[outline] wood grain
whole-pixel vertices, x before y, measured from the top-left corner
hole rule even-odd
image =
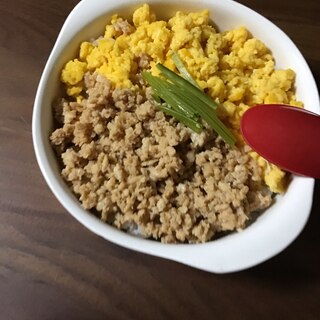
[[[66,16],[78,1],[74,0],[57,1],[53,0],[2,0],[0,8],[0,160],[0,320],[89,319],[256,319],[319,319],[320,309],[320,235],[320,184],[317,180],[311,217],[305,229],[295,242],[281,254],[259,266],[246,271],[225,275],[215,275],[196,270],[180,264],[130,251],[112,244],[91,233],[71,217],[60,205],[46,186],[36,163],[31,140],[31,120],[34,97],[39,79],[47,58]],[[320,4],[319,0],[263,1],[246,0],[240,2],[260,12],[281,27],[297,44],[305,56],[319,84],[320,78],[320,22],[318,15]]]

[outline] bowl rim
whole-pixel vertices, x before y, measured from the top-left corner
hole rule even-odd
[[[41,77],[35,98],[32,122],[32,138],[37,161],[41,171],[49,187],[62,206],[78,221],[91,231],[107,240],[132,250],[177,261],[209,272],[224,273],[243,270],[268,260],[286,248],[302,231],[309,217],[312,202],[314,179],[294,176],[294,183],[304,188],[303,206],[299,197],[296,200],[295,206],[305,213],[297,217],[296,225],[292,226],[284,233],[276,226],[270,226],[269,231],[273,232],[277,241],[275,245],[271,245],[266,235],[262,238],[257,232],[261,229],[250,226],[240,233],[234,233],[222,238],[202,244],[165,244],[151,240],[137,237],[123,232],[105,223],[82,208],[77,199],[67,187],[64,181],[54,173],[47,152],[47,146],[41,130],[41,115],[48,78],[54,67],[56,58],[63,50],[65,44],[81,29],[79,23],[84,26],[101,14],[102,6],[106,14],[120,6],[130,5],[134,4],[138,6],[146,2],[150,4],[159,3],[159,0],[140,1],[128,0],[119,0],[115,3],[107,0],[81,0],[67,17],[49,57]],[[231,6],[238,10],[243,11],[263,21],[274,31],[282,35],[294,49],[296,54],[309,76],[308,80],[313,92],[317,96],[318,106],[320,105],[316,83],[308,66],[301,53],[287,35],[271,22],[258,13],[243,5],[231,0],[187,0],[183,2],[200,7],[226,7]],[[264,223],[267,218],[262,216],[253,225]],[[271,207],[267,210],[272,215],[275,209]],[[259,241],[252,241],[252,239],[259,239]],[[73,27],[78,27],[70,32]]]

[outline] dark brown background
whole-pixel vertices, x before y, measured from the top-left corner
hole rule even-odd
[[[55,199],[44,182],[36,162],[31,141],[31,122],[33,103],[38,82],[47,58],[66,16],[77,2],[76,0],[1,0],[0,11],[0,212],[0,320],[23,319],[243,319],[320,319],[320,237],[318,231],[320,227],[320,182],[316,184],[314,203],[310,220],[302,234],[287,250],[264,264],[246,271],[224,275],[216,275],[196,270],[180,264],[130,251],[112,244],[91,233],[71,217]],[[319,20],[320,4],[319,0],[263,1],[246,0],[241,2],[263,14],[287,32],[304,54],[319,85],[320,77],[320,24]]]

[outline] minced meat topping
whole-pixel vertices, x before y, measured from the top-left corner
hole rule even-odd
[[[167,243],[196,243],[211,240],[220,233],[243,229],[251,221],[253,213],[270,206],[272,199],[272,194],[262,181],[261,169],[249,154],[248,146],[240,149],[230,147],[209,128],[197,134],[177,121],[158,110],[152,98],[149,90],[121,89],[112,89],[111,83],[101,75],[87,72],[84,81],[86,96],[81,102],[72,102],[62,99],[55,107],[55,116],[58,126],[49,138],[62,164],[62,175],[79,199],[84,208],[99,216],[102,220],[118,228]],[[127,28],[124,24],[118,28]]]

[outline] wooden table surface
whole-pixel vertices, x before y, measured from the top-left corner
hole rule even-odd
[[[250,319],[320,319],[320,197],[320,182],[316,183],[313,208],[309,222],[303,232],[292,245],[279,255],[261,265],[238,273],[219,275],[203,272],[177,263],[127,250],[104,240],[90,232],[69,215],[56,200],[46,185],[35,159],[31,136],[31,122],[34,98],[40,76],[58,33],[67,15],[78,0],[15,0],[1,0],[0,11],[0,106],[1,110],[0,121],[0,320],[42,319]],[[294,40],[306,58],[318,83],[320,83],[320,21],[318,17],[320,10],[320,0],[263,1],[245,0],[240,2],[260,12],[279,26]]]

